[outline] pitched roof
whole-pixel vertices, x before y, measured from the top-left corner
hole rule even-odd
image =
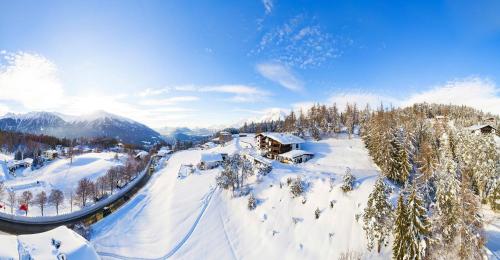
[[[281,133],[271,132],[267,132],[265,133],[260,133],[264,136],[272,139],[282,144],[293,144],[304,143],[305,141],[301,138],[297,136],[291,134]]]
[[[489,124],[485,124],[481,125],[477,124],[479,125],[473,125],[466,128],[466,129],[471,130],[476,130],[481,129],[486,127],[490,127],[494,129],[495,129],[494,127]]]
[[[223,161],[222,155],[219,153],[202,153],[201,156],[201,161],[204,162],[216,162]]]
[[[292,150],[290,151],[279,155],[280,157],[289,158],[293,159],[294,158],[304,155],[314,155],[313,153],[302,150]]]

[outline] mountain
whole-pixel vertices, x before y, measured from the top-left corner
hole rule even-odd
[[[160,134],[145,125],[130,119],[102,111],[97,111],[90,114],[81,116],[72,116],[50,112],[31,112],[24,114],[18,114],[8,113],[0,118],[0,130],[23,132],[37,134],[42,134],[54,136],[61,138],[96,137],[110,137],[115,138],[126,143],[130,143],[139,145],[157,142],[162,139]]]
[[[272,108],[264,111],[257,116],[252,117],[241,120],[230,126],[233,127],[238,128],[242,126],[246,123],[249,124],[253,122],[254,123],[267,122],[273,121],[284,120],[285,118],[290,112],[291,111],[279,108]]]
[[[168,139],[183,141],[194,141],[194,142],[198,141],[203,140],[217,132],[217,129],[205,128],[198,128],[178,127],[165,127],[157,130],[160,133]]]

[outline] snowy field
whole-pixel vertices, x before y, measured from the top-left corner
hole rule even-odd
[[[251,212],[247,208],[248,196],[233,198],[229,192],[215,188],[215,177],[220,169],[199,172],[182,179],[176,177],[181,164],[197,164],[203,151],[197,150],[183,151],[174,154],[166,166],[155,175],[148,185],[125,206],[93,226],[92,244],[104,259],[121,256],[148,258],[169,257],[177,259],[337,259],[341,253],[349,251],[362,254],[363,258],[380,259],[390,258],[390,247],[385,248],[380,256],[366,252],[366,242],[360,219],[356,222],[356,215],[362,213],[379,171],[371,160],[360,139],[333,138],[316,142],[307,142],[303,148],[315,153],[315,158],[301,165],[289,165],[273,162],[273,171],[259,182],[253,177],[248,180],[253,193],[259,202],[257,208]],[[300,176],[309,184],[304,197],[292,198],[285,179]],[[355,190],[344,195],[340,187],[346,167],[350,167],[358,180]],[[233,153],[249,143],[253,144],[253,136],[248,136],[223,147],[214,148],[209,151]],[[317,207],[321,210],[320,219],[315,219],[314,212]],[[334,207],[330,208],[330,201],[334,201]]]
[[[85,239],[66,227],[62,226],[52,230],[38,234],[14,236],[10,235],[4,235],[0,234],[0,240],[1,246],[0,255],[0,259],[58,259],[58,256],[63,255],[67,257],[64,259],[84,259],[86,260],[99,259],[94,249]],[[58,249],[52,243],[52,239],[53,239],[61,243]]]
[[[30,168],[17,171],[17,177],[7,174],[4,182],[6,187],[15,191],[18,196],[27,190],[31,191],[35,197],[38,192],[45,191],[49,196],[51,189],[60,189],[64,193],[66,201],[59,209],[59,213],[69,213],[71,209],[69,201],[69,193],[76,190],[79,180],[83,178],[88,178],[93,181],[106,174],[107,170],[113,166],[121,165],[125,159],[125,155],[120,155],[117,161],[115,158],[115,153],[107,152],[101,153],[88,153],[80,155],[74,157],[72,164],[69,159],[57,159],[48,163],[43,167],[33,171]],[[39,208],[33,203],[30,207],[28,216],[37,216],[41,215]],[[47,205],[43,212],[45,216],[57,214],[53,206]],[[24,215],[24,211],[15,210],[13,214]],[[10,206],[6,202],[7,206],[5,212],[10,213]],[[78,206],[74,205],[72,211],[79,210]],[[8,196],[4,195],[4,202]]]

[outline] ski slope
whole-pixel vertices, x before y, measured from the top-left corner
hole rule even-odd
[[[247,181],[259,203],[254,211],[247,210],[248,196],[233,198],[230,192],[215,188],[215,177],[220,169],[201,171],[182,179],[176,177],[181,164],[197,164],[203,150],[192,150],[175,153],[161,171],[156,173],[148,185],[125,206],[93,226],[92,244],[103,259],[162,259],[166,258],[187,259],[337,259],[342,252],[353,251],[371,258],[390,258],[390,248],[385,248],[381,255],[366,252],[366,243],[360,220],[356,222],[356,214],[362,213],[379,171],[371,160],[360,139],[333,138],[315,142],[308,142],[303,148],[316,153],[315,159],[300,165],[289,165],[273,162],[273,171],[258,182],[254,176]],[[300,176],[310,184],[303,198],[292,198],[286,182],[286,178]],[[345,194],[339,189],[346,166],[350,168],[359,181],[354,191]],[[235,141],[225,147],[214,148],[209,151],[233,153],[241,148],[242,144],[253,143],[252,135]],[[315,219],[314,211],[318,207],[322,212],[319,219]],[[331,200],[335,201],[334,207],[330,208]],[[330,178],[335,178],[331,189]]]

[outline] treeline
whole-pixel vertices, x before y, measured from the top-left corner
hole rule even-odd
[[[344,130],[351,135],[355,131],[355,127],[366,121],[371,116],[371,110],[368,105],[360,110],[354,102],[353,104],[347,104],[344,110],[340,110],[335,103],[331,106],[316,104],[305,111],[301,110],[297,112],[292,110],[283,120],[245,124],[240,128],[240,132],[254,133],[267,132],[287,132],[294,133],[300,136],[309,136],[319,140],[322,136],[340,132]]]
[[[301,136],[310,136],[316,139],[336,133],[342,132],[362,134],[365,129],[365,123],[369,121],[378,111],[396,111],[396,108],[387,108],[382,104],[377,108],[372,108],[367,105],[361,108],[355,103],[351,103],[340,109],[336,104],[330,106],[317,104],[306,110],[292,111],[282,120],[246,123],[238,131],[248,133],[273,132],[287,132],[294,133]],[[439,115],[454,119],[457,126],[468,126],[482,122],[485,117],[493,117],[497,119],[497,130],[499,126],[500,118],[497,116],[482,112],[466,106],[460,106],[436,104],[428,104],[424,103],[415,105],[410,108],[412,109],[418,117],[431,119]]]
[[[465,259],[482,259],[484,255],[483,219],[481,213],[481,204],[489,204],[493,210],[500,210],[500,157],[493,134],[475,134],[463,127],[481,122],[486,115],[470,108],[459,106],[418,104],[408,108],[384,110],[380,108],[362,125],[364,141],[374,161],[379,167],[385,177],[400,185],[401,189],[396,209],[389,203],[389,188],[382,178],[377,183],[369,199],[364,216],[364,226],[369,242],[369,250],[376,246],[378,250],[389,242],[389,236],[393,233],[393,258],[398,259],[422,259],[426,258]],[[441,115],[446,117],[435,117]]]
[[[94,148],[107,149],[116,146],[118,143],[117,139],[106,137],[78,138],[74,139],[60,138],[44,135],[38,135],[26,133],[6,131],[0,130],[0,151],[7,153],[13,153],[17,152],[21,153],[26,157],[31,157],[33,158],[39,156],[42,150],[49,149],[54,149],[59,145],[66,147],[73,147],[79,145],[86,145]],[[125,144],[125,148],[133,149],[137,147]]]

